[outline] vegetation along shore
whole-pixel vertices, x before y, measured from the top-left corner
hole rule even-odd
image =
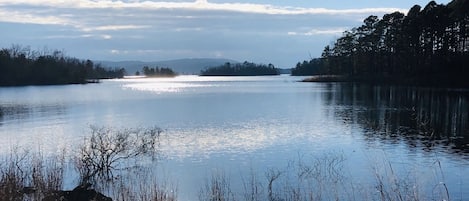
[[[320,58],[314,58],[308,61],[299,62],[292,70],[292,75],[328,75],[312,78],[305,81],[349,81],[419,85],[461,86],[468,87],[467,77],[469,76],[469,69],[467,65],[469,61],[469,0],[455,0],[445,5],[432,1],[422,8],[418,5],[413,6],[406,15],[400,12],[386,14],[381,18],[371,15],[363,21],[363,25],[348,30],[331,45],[325,47]],[[330,75],[334,75],[334,80]]]
[[[97,82],[97,79],[122,78],[126,71],[122,68],[118,68],[112,69],[103,67],[99,64],[95,64],[90,60],[80,60],[76,58],[67,56],[61,51],[56,50],[52,51],[47,50],[41,51],[36,51],[32,50],[28,47],[24,47],[19,45],[13,45],[9,48],[4,48],[0,50],[0,86],[44,85],[75,84],[85,84],[91,82]]]
[[[161,180],[154,167],[160,159],[160,144],[163,140],[162,130],[156,127],[117,129],[92,126],[90,132],[76,149],[65,149],[58,154],[45,156],[42,152],[31,152],[21,147],[13,147],[9,153],[0,157],[0,201],[18,201],[22,200],[39,201],[109,201],[113,200],[154,201],[173,201],[178,200],[177,186],[166,180]],[[438,159],[435,159],[435,164],[432,168],[431,180],[422,181],[411,172],[397,172],[393,170],[393,164],[385,158],[375,161],[369,172],[374,177],[372,184],[360,183],[360,178],[356,178],[348,173],[347,159],[342,152],[331,152],[313,157],[300,157],[288,163],[284,169],[266,168],[262,174],[253,172],[249,175],[242,175],[243,179],[241,190],[237,191],[223,170],[213,170],[211,175],[204,181],[200,181],[198,198],[194,196],[194,200],[206,201],[225,200],[266,200],[270,201],[279,200],[384,200],[451,200]],[[69,179],[76,180],[74,189],[64,190],[64,183]],[[76,174],[78,178],[69,177]]]

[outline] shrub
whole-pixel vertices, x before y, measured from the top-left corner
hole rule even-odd
[[[93,179],[109,180],[113,180],[113,171],[125,169],[133,167],[127,163],[132,160],[135,161],[141,157],[147,156],[156,159],[159,143],[159,138],[162,130],[158,128],[142,129],[129,129],[115,130],[107,128],[100,128],[91,126],[91,136],[85,139],[84,144],[81,146],[79,154],[76,161],[76,165],[81,177],[81,183],[88,182],[93,183]]]

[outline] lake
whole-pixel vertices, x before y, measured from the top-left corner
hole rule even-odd
[[[118,128],[150,127],[155,126],[164,129],[164,138],[161,145],[163,159],[157,164],[166,177],[178,186],[178,199],[183,200],[195,200],[203,183],[216,171],[222,171],[229,177],[235,191],[241,190],[243,176],[256,172],[262,180],[267,170],[288,168],[294,162],[327,155],[341,155],[344,159],[344,173],[354,181],[374,186],[374,172],[379,164],[392,164],[393,170],[436,184],[422,193],[431,197],[438,185],[444,183],[447,187],[453,201],[469,199],[469,90],[457,89],[387,86],[347,83],[306,83],[297,82],[305,77],[281,76],[255,77],[215,77],[181,76],[173,78],[131,78],[115,80],[106,80],[99,84],[52,86],[0,87],[0,152],[6,154],[16,145],[51,153],[80,144],[89,133],[91,125]]]

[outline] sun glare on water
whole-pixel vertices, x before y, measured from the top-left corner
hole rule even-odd
[[[133,84],[127,84],[122,87],[125,89],[129,89],[133,90],[146,91],[152,92],[160,94],[161,93],[175,93],[179,92],[184,89],[198,87],[203,87],[203,85],[192,84],[182,83],[137,83]]]
[[[159,94],[164,93],[177,93],[187,89],[194,88],[207,87],[208,83],[198,82],[201,80],[196,76],[180,76],[173,78],[132,78],[124,80],[127,83],[122,86],[125,89],[129,89],[133,90],[151,92]]]
[[[159,94],[164,93],[177,93],[188,90],[198,88],[210,87],[219,86],[223,86],[227,83],[238,82],[249,82],[263,80],[267,80],[274,79],[271,77],[261,78],[247,77],[243,76],[239,77],[208,76],[186,75],[169,78],[150,78],[131,76],[125,78],[127,79],[119,80],[125,83],[121,86],[125,89],[133,90],[151,92]]]

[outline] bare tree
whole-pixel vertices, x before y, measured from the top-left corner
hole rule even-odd
[[[117,130],[101,127],[102,128],[91,126],[91,137],[85,138],[84,143],[81,147],[78,157],[76,161],[77,168],[80,174],[82,183],[87,183],[97,178],[107,180],[111,180],[113,177],[113,170],[125,169],[133,167],[126,162],[137,159],[141,157],[148,157],[154,160],[157,155],[159,143],[159,138],[162,131],[160,128],[134,129],[127,129]]]

